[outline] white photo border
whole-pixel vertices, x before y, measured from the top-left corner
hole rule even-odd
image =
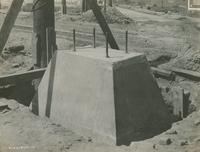
[[[188,10],[193,10],[200,11],[200,4],[194,5],[196,4],[192,4],[192,1],[194,0],[188,0]],[[199,0],[199,1],[200,1],[200,0]]]

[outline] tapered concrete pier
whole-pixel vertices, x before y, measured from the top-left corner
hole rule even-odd
[[[139,53],[125,53],[125,51],[118,51],[109,49],[109,58],[106,58],[105,48],[86,48],[82,49],[77,49],[76,52],[63,50],[58,50],[48,67],[46,72],[39,86],[38,90],[39,116],[47,116],[54,121],[83,135],[85,134],[103,142],[108,141],[117,145],[128,144],[132,141],[136,141],[146,139],[155,135],[167,129],[171,126],[171,118],[162,98],[161,93],[150,71],[150,68],[145,56]]]

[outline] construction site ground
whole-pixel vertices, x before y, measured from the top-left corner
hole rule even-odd
[[[99,152],[122,151],[147,152],[168,152],[200,152],[200,146],[200,83],[197,81],[191,81],[182,77],[178,77],[175,81],[169,81],[161,79],[156,79],[160,87],[165,87],[180,86],[191,93],[191,100],[195,110],[186,118],[181,121],[175,122],[170,130],[152,138],[142,141],[132,142],[130,146],[119,146],[119,147],[93,141],[91,137],[84,137],[73,132],[67,128],[64,128],[60,125],[53,122],[47,118],[42,118],[32,114],[29,108],[22,105],[13,100],[2,98],[0,100],[0,104],[8,104],[8,108],[0,111],[0,151],[5,152],[22,151],[31,152],[35,151],[42,152],[53,152],[78,151],[82,152],[90,151]],[[128,43],[129,52],[141,52],[146,54],[147,58],[151,63],[159,60],[158,67],[169,69],[172,67],[176,67],[200,72],[199,40],[200,36],[200,19],[184,16],[178,13],[168,12],[155,12],[143,9],[135,10],[118,7],[116,9],[133,21],[128,24],[121,24],[115,23],[109,25],[122,51],[125,47],[125,31],[129,30],[129,45]],[[21,12],[16,22],[16,27],[14,27],[5,48],[18,45],[25,45],[25,49],[19,52],[4,52],[0,58],[0,74],[3,75],[29,70],[33,65],[34,58],[32,54],[32,32],[22,26],[32,26],[32,14],[28,12]],[[61,15],[58,11],[56,14],[56,30],[60,31],[65,31],[68,35],[57,34],[57,41],[58,49],[72,49],[73,45],[72,38],[72,29],[75,28],[77,33],[77,47],[93,45],[93,40],[92,35],[93,27],[97,28],[97,46],[105,46],[105,38],[98,24],[94,22],[81,21],[82,15]],[[5,16],[5,10],[1,10],[0,21],[2,23]],[[17,25],[22,27],[17,29]]]

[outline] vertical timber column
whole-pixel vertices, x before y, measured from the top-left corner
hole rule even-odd
[[[33,48],[36,48],[32,51],[35,55],[36,59],[35,64],[37,68],[42,68],[47,66],[47,58],[46,35],[46,29],[49,28],[53,28],[53,31],[55,31],[55,25],[54,6],[54,0],[33,0],[33,28],[34,36],[33,41],[34,39]],[[52,42],[54,50],[55,50],[56,44],[55,46],[56,42],[55,32],[52,32],[55,34],[52,34]],[[51,54],[51,52],[48,53]]]
[[[56,47],[56,42],[55,25],[54,6],[54,0],[33,0],[33,9],[32,7],[33,15],[33,47],[32,45],[33,50],[33,54],[35,58],[35,69],[39,68],[43,68],[47,66],[47,60],[50,59],[48,55],[55,51]],[[34,82],[36,92],[34,97],[32,100],[32,111],[37,115],[39,114],[38,95],[38,91],[37,91],[39,83],[40,83],[40,79],[33,81],[33,84]],[[46,34],[47,29],[51,29],[52,33],[50,37],[48,32],[48,38],[52,39],[47,42],[47,37],[46,39],[47,32]],[[53,50],[48,48],[47,49],[47,44],[50,43],[54,46],[52,46]],[[46,52],[49,51],[48,53]]]
[[[83,13],[89,10],[90,8],[90,6],[87,0],[82,0],[82,13]]]

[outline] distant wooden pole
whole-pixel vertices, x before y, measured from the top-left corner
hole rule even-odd
[[[113,1],[112,0],[108,0],[108,4],[111,8],[113,5]]]
[[[96,28],[94,26],[93,31],[93,47],[96,48]]]
[[[86,0],[82,0],[82,13],[85,12],[85,4]]]
[[[18,15],[21,9],[22,5],[24,1],[25,0],[13,0],[10,7],[4,20],[0,30],[0,55],[3,50],[7,41],[13,26]]]
[[[106,13],[106,8],[107,10],[106,6],[107,4],[107,0],[104,0],[104,13]]]
[[[76,52],[76,32],[74,28],[73,31],[73,51]]]
[[[55,27],[55,25],[54,6],[54,0],[33,0],[33,28],[35,44],[34,42],[32,47],[36,49],[32,51],[35,55],[36,60],[35,63],[36,67],[41,68],[43,68],[47,66],[47,52],[46,30],[47,28],[51,28],[53,32],[52,32],[53,34],[51,36],[51,42],[53,46],[54,51],[56,47]],[[50,51],[49,54],[51,54]]]
[[[128,53],[128,32],[127,30],[125,35],[126,39],[126,41],[125,44],[126,42],[125,46],[126,44],[125,48],[125,52]]]
[[[63,14],[67,14],[67,11],[66,0],[62,0],[62,12]]]

